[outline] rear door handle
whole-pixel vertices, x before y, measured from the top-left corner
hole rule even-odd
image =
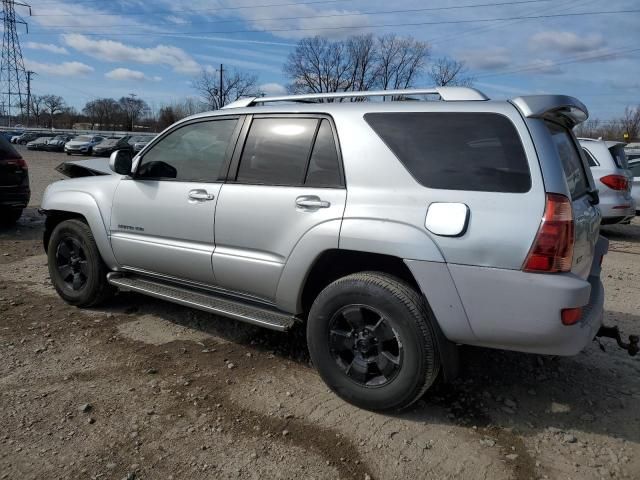
[[[209,194],[206,190],[202,189],[196,189],[189,191],[188,196],[189,200],[200,201],[210,201],[214,199],[216,197],[212,194]]]
[[[330,202],[322,200],[316,196],[301,196],[296,198],[296,206],[302,208],[307,209],[311,209],[328,208],[331,206]]]

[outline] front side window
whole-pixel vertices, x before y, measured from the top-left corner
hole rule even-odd
[[[576,146],[568,130],[564,127],[558,124],[551,122],[546,122],[547,127],[552,137],[562,165],[570,193],[571,198],[575,199],[588,192],[589,186],[584,167]]]
[[[490,113],[452,113],[417,112],[413,113],[370,113],[365,115],[365,120],[396,156],[418,183],[429,188],[492,192],[523,193],[530,190],[531,180],[528,162],[519,135],[511,121],[502,115]]]
[[[217,182],[231,138],[237,123],[237,119],[226,119],[200,122],[186,125],[171,132],[154,145],[143,155],[135,178],[150,179],[177,180],[187,182]]]

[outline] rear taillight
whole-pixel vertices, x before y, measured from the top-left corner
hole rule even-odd
[[[0,159],[0,163],[11,166],[14,166],[19,168],[26,169],[28,168],[27,165],[26,161],[22,158],[11,158],[9,159],[3,159],[5,160]]]
[[[615,175],[611,174],[613,175],[608,175],[601,178],[600,177],[600,181],[608,187],[614,190],[621,191],[625,191],[629,189],[629,181],[627,177],[620,175]]]
[[[574,227],[572,207],[570,200],[564,195],[548,193],[546,197],[545,212],[534,242],[524,264],[523,270],[529,272],[567,272],[571,270],[574,244]]]

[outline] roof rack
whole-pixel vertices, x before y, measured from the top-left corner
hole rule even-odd
[[[393,97],[404,96],[402,97],[417,95],[438,95],[442,101],[487,101],[489,98],[479,91],[475,89],[466,87],[434,87],[425,89],[409,89],[366,91],[354,91],[308,94],[267,97],[249,97],[240,99],[223,107],[223,109],[227,109],[248,107],[266,103],[281,102],[297,102],[310,103],[319,100],[327,99],[358,98],[389,96]]]

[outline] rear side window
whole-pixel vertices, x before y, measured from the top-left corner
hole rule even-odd
[[[562,126],[551,122],[546,122],[547,127],[553,139],[557,151],[560,158],[572,200],[575,199],[588,192],[589,186],[584,167],[576,146],[568,130]]]
[[[628,160],[624,150],[624,146],[620,144],[621,145],[616,145],[608,149],[617,167],[623,169],[628,169]]]
[[[282,185],[300,185],[304,182],[305,171],[318,121],[317,119],[292,118],[259,118],[253,120],[245,144],[236,181],[241,183]]]
[[[428,188],[493,192],[522,193],[530,191],[531,179],[527,159],[517,131],[511,121],[502,115],[490,113],[369,113],[364,118],[418,182]]]
[[[634,177],[640,177],[640,162],[631,163],[629,167]]]
[[[257,118],[252,121],[241,157],[236,181],[240,183],[268,185],[324,187],[341,187],[342,181],[337,149],[330,123],[325,119],[291,117],[293,118]]]
[[[591,167],[598,166],[598,164],[594,157],[593,156],[587,149],[583,148],[583,151],[588,161],[589,166]]]
[[[337,151],[332,129],[328,120],[324,119],[320,123],[306,176],[305,185],[312,187],[332,187],[341,185],[341,175]]]

